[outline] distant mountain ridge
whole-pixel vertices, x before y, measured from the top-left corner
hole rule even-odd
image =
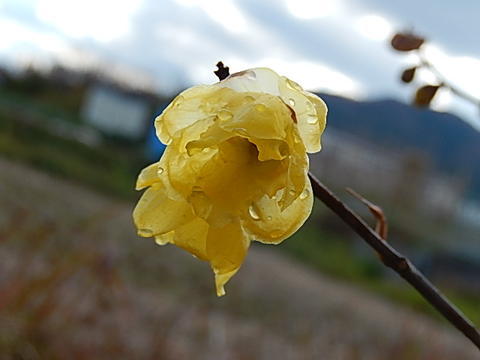
[[[329,127],[341,130],[378,144],[399,149],[417,149],[425,153],[430,157],[435,170],[448,174],[454,174],[469,178],[467,191],[468,195],[480,200],[480,132],[460,118],[452,114],[436,112],[428,109],[419,109],[394,100],[378,100],[361,102],[331,95],[319,94],[329,107],[327,130]]]

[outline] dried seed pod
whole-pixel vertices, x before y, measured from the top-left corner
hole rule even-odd
[[[415,95],[414,104],[419,107],[428,107],[433,99],[437,92],[440,87],[439,85],[427,85],[418,89]]]
[[[402,82],[406,83],[410,83],[414,78],[415,74],[417,68],[415,67],[411,68],[409,68],[403,71],[401,77]]]
[[[395,50],[399,51],[403,51],[405,52],[419,49],[425,41],[425,39],[416,35],[409,33],[398,33],[394,35],[391,41],[391,45]]]

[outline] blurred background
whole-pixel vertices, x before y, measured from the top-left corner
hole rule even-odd
[[[388,241],[404,253],[475,322],[480,324],[480,119],[479,106],[458,97],[444,87],[439,89],[428,109],[409,106],[415,90],[399,81],[402,70],[419,64],[419,53],[393,51],[389,41],[397,31],[413,31],[428,39],[420,51],[453,85],[480,99],[480,48],[478,44],[480,3],[470,1],[290,0],[105,0],[101,1],[23,0],[0,0],[0,359],[350,359],[478,359],[473,346],[448,326],[416,293],[382,265],[374,253],[319,202],[303,229],[277,247],[253,244],[246,263],[227,287],[227,297],[216,298],[209,266],[170,246],[160,248],[152,240],[137,238],[130,214],[140,194],[132,190],[139,170],[160,157],[164,148],[154,135],[153,120],[179,91],[198,83],[215,83],[214,66],[221,59],[233,72],[256,66],[268,66],[321,96],[329,106],[328,126],[323,139],[323,151],[311,157],[311,170],[374,225],[367,209],[343,190],[349,186],[383,208],[391,225]],[[443,81],[426,69],[417,69],[413,85],[438,84]]]

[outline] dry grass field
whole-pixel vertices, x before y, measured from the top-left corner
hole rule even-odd
[[[136,236],[131,220],[132,204],[105,197],[83,187],[12,162],[0,159],[0,359],[216,359],[220,360],[267,359],[376,359],[468,360],[480,358],[472,345],[453,330],[431,319],[380,299],[352,285],[334,280],[303,266],[272,247],[254,245],[243,268],[227,287],[227,296],[220,298],[215,297],[212,275],[207,265],[173,247],[160,247],[153,242]]]

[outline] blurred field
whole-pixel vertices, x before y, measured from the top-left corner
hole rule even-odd
[[[0,164],[0,359],[302,359],[478,359],[472,345],[452,330],[425,316],[388,303],[350,284],[343,284],[307,268],[286,257],[277,248],[254,245],[244,266],[227,288],[227,296],[219,299],[214,295],[212,274],[205,264],[172,247],[158,247],[154,242],[136,237],[131,220],[132,203],[119,202],[79,186],[4,159]],[[302,233],[289,241],[302,241]]]

